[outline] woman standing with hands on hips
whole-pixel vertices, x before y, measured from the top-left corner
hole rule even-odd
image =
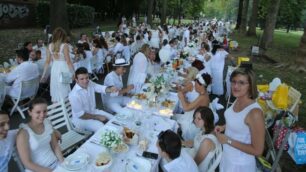
[[[264,148],[265,128],[263,113],[259,105],[256,101],[257,93],[256,81],[254,72],[250,69],[244,68],[237,68],[232,74],[230,78],[232,94],[236,99],[232,106],[231,106],[226,110],[224,115],[225,117],[226,125],[222,126],[217,126],[215,129],[216,135],[220,143],[223,144],[223,150],[222,159],[220,165],[220,172],[256,172],[256,165],[255,156],[258,156],[262,154]],[[220,133],[224,131],[226,132],[224,134]]]

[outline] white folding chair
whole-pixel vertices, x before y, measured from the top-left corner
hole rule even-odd
[[[15,110],[16,109],[17,109],[22,118],[25,119],[25,116],[23,112],[27,110],[28,109],[27,105],[34,99],[37,93],[39,86],[39,79],[38,77],[27,81],[21,81],[20,85],[20,89],[17,97],[10,96],[11,100],[13,101],[14,105],[10,113],[11,116]],[[19,102],[28,99],[29,99],[29,101],[25,102],[22,104]]]
[[[221,144],[217,144],[216,147],[215,153],[211,160],[210,161],[208,165],[207,172],[214,172],[215,170],[218,166],[221,160],[222,156],[222,146]]]
[[[5,97],[6,93],[5,84],[4,82],[0,81],[0,108],[1,110]]]
[[[78,146],[82,143],[87,140],[87,139],[90,135],[86,133],[84,134],[80,134],[80,132],[77,132],[73,129],[68,116],[67,111],[65,108],[65,100],[60,101],[62,102],[58,102],[48,106],[48,118],[54,128],[60,131],[67,131],[65,132],[61,132],[62,134],[62,141],[60,144],[61,150],[62,150],[64,154],[68,153],[74,148]]]

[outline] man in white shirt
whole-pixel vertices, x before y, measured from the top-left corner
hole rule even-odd
[[[46,59],[47,54],[47,50],[42,39],[38,39],[37,42],[37,44],[33,46],[33,49],[37,51],[38,50],[40,50],[42,59]]]
[[[197,166],[195,162],[190,155],[183,151],[181,151],[182,144],[180,139],[178,135],[172,131],[170,130],[165,130],[167,131],[162,131],[158,136],[157,146],[159,153],[162,157],[163,158],[161,166],[164,172],[186,172],[188,171],[193,172],[197,172],[199,171]]]
[[[126,68],[129,64],[130,63],[123,58],[119,58],[121,59],[116,59],[114,65],[113,63],[114,71],[111,72],[107,74],[104,81],[104,85],[107,86],[114,86],[119,91],[113,95],[102,95],[103,101],[104,105],[105,104],[109,111],[118,113],[122,113],[124,112],[124,108],[131,100],[131,98],[124,95],[134,88],[133,84],[129,85],[125,88],[123,86],[122,77],[126,72]]]
[[[10,86],[6,87],[7,93],[7,94],[13,97],[17,97],[19,93],[21,80],[22,81],[27,81],[39,77],[39,70],[37,65],[29,61],[28,62],[29,57],[29,53],[28,50],[24,49],[16,50],[17,56],[16,60],[19,65],[8,74],[5,79],[5,82],[12,86]]]
[[[73,88],[69,95],[69,100],[71,104],[72,110],[72,121],[74,125],[78,128],[94,132],[101,128],[107,121],[113,117],[112,115],[104,111],[97,109],[96,106],[95,92],[102,93],[109,93],[117,91],[114,87],[108,87],[97,84],[89,80],[89,77],[87,69],[83,67],[81,67],[76,70],[75,74],[75,78],[76,84]]]

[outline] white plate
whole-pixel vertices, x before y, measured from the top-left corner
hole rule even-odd
[[[136,157],[132,157],[134,158],[129,159],[126,166],[126,172],[150,172],[151,170],[151,165],[150,161],[146,160],[147,159]]]
[[[96,170],[102,171],[108,168],[112,165],[112,160],[113,162],[112,158],[112,156],[110,160],[106,165],[101,166],[97,166],[95,162],[95,164],[94,166]],[[97,155],[95,160],[96,162],[96,160],[98,157],[98,155]]]
[[[75,153],[77,154],[73,154],[68,157],[64,160],[63,167],[68,170],[72,171],[79,170],[85,167],[88,163],[89,155],[85,153]]]

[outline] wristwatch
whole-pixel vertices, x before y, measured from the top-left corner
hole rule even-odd
[[[230,146],[232,144],[232,140],[228,138],[227,141],[227,142]]]

